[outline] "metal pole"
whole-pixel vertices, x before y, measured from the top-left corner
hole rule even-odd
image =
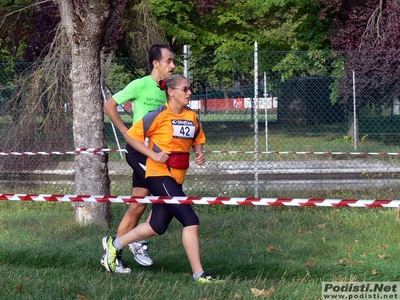
[[[353,124],[354,134],[353,132],[354,138],[354,148],[356,151],[357,147],[357,120],[356,103],[356,91],[355,78],[355,74],[354,70],[352,71],[353,75]]]
[[[118,150],[122,150],[121,149],[119,141],[115,127],[113,123],[113,122],[110,121],[112,128],[116,143],[117,143]],[[107,97],[106,97],[104,89],[103,84],[101,84],[101,87],[102,95],[105,103],[107,101]],[[121,159],[123,159],[123,156],[122,151],[119,151]]]
[[[189,47],[188,45],[184,45],[183,49],[184,57],[183,56],[184,62],[184,75],[189,81],[190,83],[189,72]]]
[[[255,189],[254,196],[258,198],[258,184],[259,186],[258,176],[259,152],[258,154],[259,149],[258,140],[258,109],[259,105],[258,88],[258,45],[257,40],[254,45],[254,100],[254,149],[255,155],[254,159]]]
[[[269,151],[268,148],[268,107],[267,109],[268,102],[267,98],[268,96],[267,81],[266,72],[264,72],[264,90],[265,108],[265,140],[266,138],[265,145],[265,151]]]

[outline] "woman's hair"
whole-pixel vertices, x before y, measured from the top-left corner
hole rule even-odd
[[[166,49],[173,53],[173,52],[172,48],[168,45],[162,44],[153,44],[150,49],[148,54],[149,64],[150,71],[152,71],[154,66],[153,67],[153,62],[154,60],[159,61],[162,59],[162,53],[161,49]]]
[[[165,90],[167,98],[168,98],[168,88],[173,88],[177,87],[178,83],[183,79],[187,80],[186,77],[180,74],[174,74],[165,79],[159,81],[158,85],[161,90]]]

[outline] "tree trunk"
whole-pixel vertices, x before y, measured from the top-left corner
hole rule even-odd
[[[101,79],[100,55],[107,19],[109,15],[109,0],[87,0],[81,3],[71,0],[55,0],[58,5],[61,17],[61,24],[65,29],[71,44],[72,58],[71,77],[73,92],[73,124],[74,148],[105,148],[103,102],[100,83]],[[108,176],[107,155],[80,154],[75,156],[75,194],[106,195],[110,194],[110,181]],[[76,220],[82,224],[92,223],[103,224],[108,220],[110,204],[100,203],[74,203]]]

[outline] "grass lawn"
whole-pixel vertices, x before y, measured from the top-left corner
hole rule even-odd
[[[155,262],[154,266],[146,268],[135,263],[129,251],[124,249],[124,261],[134,270],[129,274],[109,274],[99,263],[102,252],[101,239],[103,235],[114,234],[125,209],[125,204],[112,204],[113,219],[109,227],[80,226],[75,223],[73,209],[69,203],[43,203],[4,201],[0,205],[0,299],[182,299],[186,300],[259,299],[319,299],[321,295],[321,281],[400,281],[399,232],[398,210],[386,209],[303,207],[262,207],[216,206],[196,205],[195,209],[200,217],[200,239],[203,265],[205,269],[226,279],[224,283],[203,285],[192,282],[190,267],[181,243],[181,225],[174,219],[165,235],[150,239],[150,254]],[[262,296],[256,297],[259,292]]]

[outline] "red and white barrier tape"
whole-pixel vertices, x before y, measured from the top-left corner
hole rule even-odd
[[[35,155],[70,155],[85,154],[104,155],[105,152],[117,152],[119,151],[126,152],[125,149],[117,150],[119,149],[112,149],[90,148],[77,148],[73,151],[54,151],[48,152],[44,151],[32,152],[27,151],[19,152],[0,152],[0,156],[21,156],[26,155],[30,156]]]
[[[0,200],[21,201],[32,201],[63,202],[83,202],[116,203],[135,203],[168,204],[194,204],[217,205],[242,205],[265,206],[308,206],[331,207],[361,207],[400,208],[400,200],[376,199],[335,199],[313,198],[306,199],[296,198],[256,198],[202,197],[164,197],[152,196],[144,197],[101,195],[68,195],[46,194],[0,194]]]
[[[204,153],[229,154],[277,154],[281,155],[283,154],[287,155],[291,154],[302,155],[381,155],[396,156],[400,156],[400,152],[346,152],[318,151],[245,151],[223,150],[204,150]],[[108,148],[104,149],[98,148],[77,148],[73,151],[55,151],[47,152],[43,151],[33,152],[23,151],[25,152],[0,152],[0,156],[7,156],[38,155],[69,155],[88,154],[103,155],[107,152],[126,152],[126,149],[116,149]]]

